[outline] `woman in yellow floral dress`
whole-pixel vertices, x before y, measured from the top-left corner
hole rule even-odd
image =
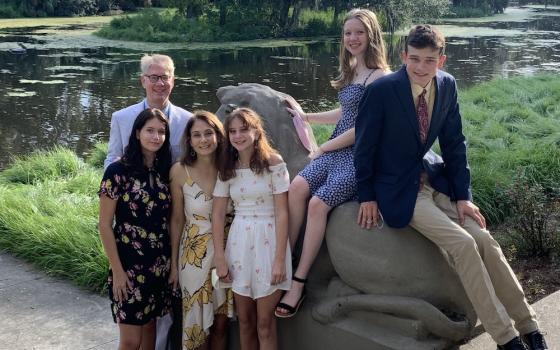
[[[213,113],[197,110],[186,126],[183,137],[184,152],[179,162],[174,164],[170,172],[171,184],[172,212],[170,229],[172,244],[172,265],[169,279],[176,284],[179,283],[182,294],[183,321],[182,342],[182,350],[201,349],[226,349],[226,331],[227,317],[233,316],[233,296],[230,290],[220,289],[213,289],[211,281],[211,270],[213,266],[214,248],[211,229],[211,212],[213,199],[212,195],[217,176],[217,161],[225,138],[222,124]]]

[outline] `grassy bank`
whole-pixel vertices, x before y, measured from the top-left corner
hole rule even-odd
[[[333,11],[319,11],[303,10],[300,16],[300,23],[289,31],[284,33],[277,33],[278,29],[265,23],[258,16],[241,16],[235,17],[224,25],[220,26],[218,22],[219,18],[215,14],[211,13],[196,19],[188,19],[177,14],[175,9],[167,9],[159,11],[147,9],[131,16],[125,16],[113,19],[109,24],[95,33],[98,36],[109,39],[155,42],[216,42],[286,37],[298,37],[332,35],[339,34],[339,25],[332,26]]]
[[[101,168],[106,146],[100,145],[94,149],[87,162],[81,161],[73,152],[60,148],[16,159],[9,168],[0,173],[0,248],[34,263],[48,273],[65,278],[94,291],[101,291],[104,287],[107,264],[98,236],[96,225],[98,210],[96,193],[102,173]],[[495,224],[503,222],[505,218],[516,215],[515,208],[509,205],[508,191],[520,171],[524,170],[532,182],[539,183],[548,194],[556,193],[560,179],[560,77],[556,75],[542,75],[534,77],[497,80],[482,84],[460,93],[461,106],[465,133],[469,142],[469,152],[475,201],[482,209],[485,215]],[[318,141],[324,141],[331,129],[314,128]]]

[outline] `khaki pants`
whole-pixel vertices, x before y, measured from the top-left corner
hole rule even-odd
[[[473,220],[469,217],[465,217],[465,223],[462,228],[459,224],[455,203],[451,202],[449,197],[435,190],[426,182],[422,189],[418,194],[414,212],[410,225],[450,255],[454,263],[455,268],[470,300],[485,329],[499,345],[503,345],[517,335],[512,325],[510,317],[515,321],[515,327],[522,335],[537,330],[538,326],[535,313],[527,302],[521,287],[503,254],[500,247],[487,230],[482,228]]]

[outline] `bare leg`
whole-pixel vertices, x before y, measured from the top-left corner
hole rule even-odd
[[[142,334],[140,350],[154,350],[155,348],[156,336],[156,322],[157,321],[153,320],[147,324],[142,326]]]
[[[282,292],[278,290],[271,295],[257,299],[257,330],[260,347],[260,350],[277,350],[278,346],[277,335],[276,319],[274,315],[274,309],[279,300]]]
[[[310,200],[309,205],[307,223],[303,246],[302,254],[297,269],[293,275],[294,276],[302,279],[306,279],[309,271],[320,249],[324,238],[327,219],[327,215],[332,208],[320,199],[314,196]],[[303,292],[304,284],[293,280],[291,288],[282,299],[282,303],[293,306],[297,304]],[[289,311],[278,307],[279,313],[286,313]]]
[[[210,335],[209,339],[210,349],[213,350],[225,350],[227,343],[227,325],[228,319],[226,315],[214,315],[214,322],[210,330]]]
[[[258,350],[257,321],[257,304],[253,299],[234,293],[234,300],[238,317],[239,328],[240,332],[240,344],[242,350]]]
[[[288,197],[289,207],[289,224],[288,233],[291,250],[293,250],[297,241],[304,218],[308,199],[310,195],[310,190],[307,181],[301,176],[297,175],[293,180],[289,187]]]
[[[124,324],[120,323],[118,324],[119,330],[119,343],[118,350],[137,350],[140,348],[142,341],[142,326]]]

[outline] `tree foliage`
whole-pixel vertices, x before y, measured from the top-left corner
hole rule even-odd
[[[160,0],[5,0],[0,2],[0,17],[19,17],[17,16],[32,17],[61,16],[75,16],[96,15],[107,11],[120,9],[125,10],[133,10],[139,7],[150,6],[159,4]]]
[[[452,2],[454,7],[465,8],[480,9],[484,13],[490,14],[491,13],[503,13],[504,9],[508,6],[509,0],[453,0]]]

